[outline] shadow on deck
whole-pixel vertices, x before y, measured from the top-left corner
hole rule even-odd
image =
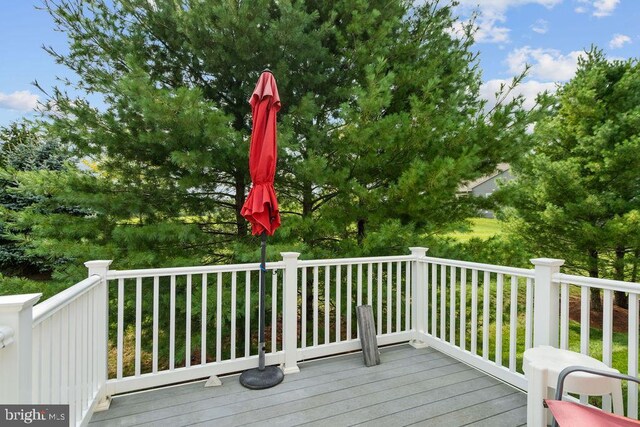
[[[204,381],[114,397],[109,411],[96,413],[91,420],[92,427],[145,425],[154,426],[184,426],[188,425],[219,426],[257,425],[286,426],[305,424],[336,427],[363,424],[385,426],[421,425],[442,426],[484,425],[489,426],[518,426],[526,424],[526,394],[431,348],[417,349],[405,344],[381,349],[381,365],[368,368],[364,366],[361,352],[336,357],[300,363],[301,373],[286,376],[283,383],[271,389],[256,391],[247,390],[239,384],[237,375],[222,378],[222,387],[204,388]]]

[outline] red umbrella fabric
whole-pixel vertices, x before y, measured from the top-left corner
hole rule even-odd
[[[277,159],[276,116],[281,107],[277,86],[274,76],[266,71],[261,74],[250,100],[253,118],[249,162],[252,185],[250,192],[241,211],[241,215],[252,224],[252,235],[259,235],[264,231],[271,236],[280,225],[280,217],[276,194],[273,186]]]

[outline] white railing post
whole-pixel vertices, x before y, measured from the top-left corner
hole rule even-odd
[[[298,282],[297,277],[299,253],[293,252],[282,252],[281,255],[285,264],[284,273],[285,279],[283,295],[283,348],[285,355],[285,359],[283,371],[286,374],[296,373],[300,371],[297,365],[297,332],[298,310]]]
[[[32,306],[42,297],[41,293],[4,296],[0,296],[0,327],[2,331],[3,338],[0,344],[0,402],[4,404],[27,404],[32,403],[32,335],[33,323]]]
[[[109,408],[111,400],[106,389],[106,384],[108,377],[108,333],[109,323],[108,318],[109,306],[107,276],[112,260],[92,260],[84,263],[88,270],[88,277],[96,275],[102,278],[101,282],[98,286],[98,294],[105,298],[103,302],[99,304],[100,310],[94,314],[98,323],[103,325],[101,329],[101,335],[96,337],[96,342],[98,358],[97,362],[100,367],[100,386],[101,390],[98,399],[98,403],[95,409],[96,412],[106,410]]]
[[[534,336],[533,343],[534,346],[546,345],[552,346],[557,348],[559,344],[559,287],[554,283],[552,278],[555,273],[559,273],[560,267],[564,264],[564,260],[559,259],[541,258],[531,259],[531,263],[535,266],[534,305],[533,332]]]
[[[410,247],[411,254],[414,259],[411,264],[411,278],[412,284],[411,288],[412,312],[412,328],[416,336],[410,343],[414,348],[423,348],[428,345],[418,338],[418,333],[426,333],[425,326],[425,302],[424,297],[425,291],[422,287],[424,284],[423,269],[418,260],[426,255],[428,248],[420,247]]]

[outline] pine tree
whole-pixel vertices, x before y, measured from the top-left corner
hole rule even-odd
[[[611,276],[619,280],[629,279],[637,268],[640,243],[640,68],[637,59],[608,61],[600,50],[593,48],[580,60],[575,77],[559,89],[553,98],[556,103],[548,116],[536,125],[532,150],[516,168],[517,180],[509,184],[505,190],[505,197],[510,209],[508,213],[519,234],[527,239],[528,245],[540,254],[564,258],[568,268],[596,277]],[[598,293],[592,293],[593,304],[597,309],[601,304]],[[617,294],[616,303],[625,306],[625,294]]]

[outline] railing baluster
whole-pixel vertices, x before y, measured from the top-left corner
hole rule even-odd
[[[466,298],[467,284],[466,280],[467,269],[461,267],[460,286],[460,320],[459,345],[461,349],[466,350]]]
[[[316,265],[313,269],[313,345],[316,346],[318,345],[318,325],[319,321],[318,304],[319,294],[318,296],[319,278],[319,273],[318,268]]]
[[[208,297],[207,280],[208,278],[206,273],[203,273],[201,277],[201,344],[200,342],[201,349],[201,353],[200,357],[201,361],[201,365],[207,364],[207,353],[206,349],[207,343],[207,313]]]
[[[485,360],[489,358],[489,347],[490,311],[490,272],[485,271],[483,281],[483,335],[482,356]]]
[[[560,349],[568,349],[569,341],[569,284],[565,283],[561,283],[560,288],[561,292],[560,303]]]
[[[236,356],[236,328],[237,306],[237,272],[233,270],[231,278],[231,307],[230,311],[231,317],[231,327],[230,358],[235,360]]]
[[[60,365],[61,358],[60,339],[53,338],[52,342],[50,358],[51,360],[51,392],[50,403],[60,403],[59,389],[60,379]],[[52,337],[59,337],[60,325],[60,313],[57,313],[52,316],[51,321]]]
[[[41,390],[40,383],[41,379],[40,366],[40,355],[42,354],[41,335],[42,325],[38,325],[33,330],[32,340],[33,344],[31,357],[32,377],[31,397],[33,401],[41,401],[42,399],[40,395]],[[68,326],[72,327],[71,321]],[[69,336],[74,337],[70,332]]]
[[[251,271],[247,270],[245,273],[245,317],[244,340],[244,356],[249,358],[251,347],[250,341],[251,336],[250,331],[251,309]]]
[[[589,287],[583,286],[581,289],[581,314],[580,337],[580,350],[582,354],[589,355],[590,335],[590,300]],[[580,402],[584,404],[588,403],[588,395],[580,395]]]
[[[410,321],[411,317],[411,298],[412,300],[411,291],[411,263],[407,260],[405,263],[405,325],[404,330],[407,331],[411,329]],[[426,327],[424,331],[429,331]],[[425,303],[425,308],[427,305]]]
[[[142,278],[138,277],[136,280],[136,294],[135,299],[136,303],[135,314],[135,376],[141,376],[141,333],[142,325],[141,327],[142,317]]]
[[[272,273],[272,303],[271,334],[271,352],[275,353],[277,350],[277,338],[278,326],[277,322],[278,306],[278,275],[277,270],[274,269]]]
[[[502,340],[503,333],[502,329],[503,323],[503,304],[504,282],[504,277],[502,273],[497,273],[497,285],[496,289],[497,293],[496,298],[496,332],[495,355],[495,361],[497,365],[502,366],[502,349],[503,345]]]
[[[70,425],[75,425],[76,415],[76,411],[74,410],[76,403],[76,395],[78,378],[77,375],[77,349],[76,344],[78,323],[78,319],[76,313],[77,307],[75,304],[68,306],[68,336],[69,372],[69,387],[67,391],[67,401],[70,405]],[[39,340],[35,340],[33,344],[38,344],[37,346],[34,346],[34,356],[42,353],[39,351]],[[34,380],[39,380],[37,372],[33,372]],[[122,376],[122,372],[120,369],[120,377]],[[38,327],[38,331],[42,328]],[[120,367],[122,366],[120,362]]]
[[[517,337],[518,315],[518,277],[514,275],[511,278],[510,301],[510,322],[509,326],[510,328],[509,335],[509,370],[512,372],[516,372]]]
[[[347,284],[346,307],[346,339],[347,341],[351,340],[352,330],[351,320],[352,312],[352,264],[347,264]]]
[[[363,264],[358,264],[357,267],[357,306],[358,306],[362,305],[363,297]]]
[[[222,287],[223,273],[219,272],[217,275],[216,303],[216,362],[222,361],[222,295],[223,291]]]
[[[402,263],[397,261],[396,266],[396,287],[395,285],[396,293],[396,320],[395,331],[400,333],[401,329],[401,320],[402,316],[401,309],[402,284],[402,280],[401,269]]]
[[[78,298],[76,306],[76,316],[79,323],[76,333],[76,348],[78,357],[77,361],[78,365],[78,371],[75,400],[76,404],[76,417],[81,420],[82,416],[82,413],[84,409],[84,397],[83,388],[85,381],[83,365],[85,363],[84,346],[84,319],[82,307],[82,296]]]
[[[185,367],[191,367],[191,358],[192,354],[191,343],[191,327],[192,319],[191,315],[192,305],[192,275],[188,274],[186,278],[186,302],[185,325],[185,333],[186,337],[185,344]]]
[[[437,266],[434,262],[431,266],[432,266],[432,271],[430,279],[431,292],[431,322],[432,334],[435,338],[437,335],[437,315],[438,309],[437,290],[438,286],[437,273]],[[428,270],[428,263],[427,268]]]
[[[336,335],[335,342],[341,342],[341,302],[342,298],[341,287],[341,266],[336,266],[336,307],[335,314],[336,322],[335,320],[336,328]]]
[[[124,323],[124,279],[118,279],[117,312],[117,358],[116,365],[117,379],[122,379],[123,375],[123,339],[124,331],[123,333]],[[75,318],[76,322],[80,320]]]
[[[330,266],[325,266],[324,271],[325,275],[324,280],[324,318],[324,343],[327,344],[330,342],[330,308],[331,304],[330,293]]]
[[[176,309],[176,276],[172,275],[170,278],[170,326],[169,349],[169,369],[172,370],[175,368],[175,325],[176,317],[175,319]]]
[[[444,341],[446,341],[446,319],[447,311],[446,307],[447,301],[447,296],[446,273],[446,266],[441,264],[440,271],[440,329],[440,338]]]
[[[367,272],[367,304],[373,306],[373,264],[369,263],[368,265]]]
[[[526,279],[525,314],[525,350],[526,350],[532,347],[533,323],[533,281],[530,277]]]
[[[42,403],[50,403],[51,377],[51,357],[40,357],[40,373],[41,377],[39,386],[41,390],[40,393],[40,398]],[[51,326],[50,322],[46,322],[41,327],[42,334],[40,338],[42,342],[42,354],[51,355],[52,338],[51,335]],[[81,327],[85,327],[82,322]],[[86,361],[82,361],[82,363],[86,363]]]
[[[302,292],[302,298],[301,302],[302,306],[301,321],[301,348],[306,348],[307,344],[307,268],[302,266],[302,276],[301,280]]]
[[[388,261],[387,266],[387,298],[386,302],[387,320],[387,324],[386,333],[392,333],[392,306],[393,308],[392,301],[392,276],[393,278],[392,269],[392,263]]]
[[[429,302],[430,287],[429,282],[429,264],[425,262],[416,262],[416,268],[422,270],[423,283],[418,285],[417,292],[421,292],[423,296],[423,308],[422,313],[418,313],[418,316],[422,316],[422,319],[424,323],[424,331],[428,333],[429,329],[429,317],[430,319]],[[433,310],[430,312],[433,313]]]
[[[585,286],[581,287],[581,314],[580,337],[580,349],[581,353],[588,355],[589,353],[590,329],[590,288]]]
[[[380,335],[382,334],[382,305],[383,297],[382,292],[383,280],[382,275],[383,277],[383,267],[382,263],[377,263],[377,306],[377,334]]]
[[[603,292],[603,313],[602,336],[602,361],[608,366],[612,367],[612,341],[613,301],[613,291],[604,289]],[[608,412],[611,412],[611,395],[604,395],[602,402],[602,409]]]
[[[153,320],[152,343],[152,372],[157,374],[158,368],[158,328],[159,318],[158,320],[159,312],[159,276],[153,276]]]
[[[450,316],[450,323],[449,342],[453,345],[455,345],[456,311],[456,272],[457,268],[453,266],[450,269],[450,306],[449,310]]]
[[[627,371],[628,375],[638,377],[639,335],[639,295],[631,292],[628,295],[628,362]],[[628,384],[628,395],[627,399],[628,407],[627,416],[634,419],[638,419],[638,384],[631,381]]]
[[[477,327],[478,315],[477,311],[478,307],[478,270],[474,269],[472,271],[472,283],[471,316],[471,353],[475,355],[477,354]]]
[[[59,403],[68,403],[68,391],[71,387],[70,380],[70,372],[74,370],[70,368],[70,347],[69,324],[70,320],[69,315],[69,306],[67,306],[61,311],[60,338],[60,346],[63,350],[61,355],[60,376],[60,386],[59,391],[60,395],[60,399]]]

